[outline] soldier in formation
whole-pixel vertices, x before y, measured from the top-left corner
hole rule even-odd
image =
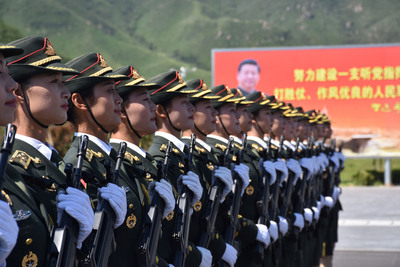
[[[176,70],[169,71],[146,80],[130,64],[113,71],[100,53],[93,52],[79,56],[64,64],[47,37],[31,36],[0,46],[0,126],[12,123],[17,127],[6,127],[15,134],[14,143],[6,138],[4,144],[13,145],[11,150],[2,149],[1,165],[0,236],[0,266],[275,266],[280,267],[293,266],[312,267],[330,263],[337,238],[338,216],[340,209],[340,175],[345,159],[332,138],[331,122],[328,117],[317,110],[308,111],[259,92],[253,92],[244,97],[240,89],[230,89],[224,84],[209,89],[201,78],[185,82]],[[47,141],[49,126],[62,124],[68,120],[74,126],[75,134],[64,159]],[[140,146],[143,138],[154,134],[150,148],[146,151]]]

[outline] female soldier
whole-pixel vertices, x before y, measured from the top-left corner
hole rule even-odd
[[[136,185],[137,197],[138,202],[134,204],[137,223],[135,229],[135,247],[138,247],[142,238],[143,228],[150,202],[150,197],[148,192],[149,182],[157,178],[157,170],[153,163],[152,158],[146,151],[139,147],[140,142],[142,137],[154,133],[157,129],[155,119],[155,105],[151,99],[148,91],[159,88],[157,84],[146,83],[144,78],[140,76],[132,66],[125,66],[116,70],[115,73],[128,76],[131,79],[118,82],[117,87],[118,93],[123,100],[121,108],[121,122],[119,126],[112,131],[110,143],[115,150],[121,142],[127,142],[127,149],[124,160],[123,169],[130,178],[132,182]],[[171,186],[167,181],[163,180],[154,184],[154,188],[164,201],[165,207],[162,213],[164,218],[175,208],[175,201]],[[158,257],[158,266],[167,265],[166,262],[161,261]],[[136,253],[134,262],[138,262]]]
[[[10,163],[10,169],[20,174],[4,185],[6,192],[10,197],[10,204],[20,228],[17,246],[7,259],[9,265],[27,266],[46,265],[50,246],[50,231],[64,210],[79,223],[79,233],[77,243],[79,249],[83,241],[92,231],[94,216],[88,196],[83,192],[69,186],[65,192],[59,189],[66,189],[66,178],[64,174],[57,166],[62,166],[63,162],[57,151],[46,142],[49,125],[64,123],[67,117],[67,100],[70,95],[63,84],[61,79],[63,74],[77,73],[76,71],[61,64],[61,59],[56,53],[48,39],[40,36],[31,36],[14,41],[10,44],[24,48],[23,54],[10,57],[8,61],[10,75],[20,84],[19,88],[15,91],[16,99],[16,108],[14,124],[18,127]]]
[[[23,52],[23,50],[14,46],[6,46],[0,44],[0,118],[0,125],[4,126],[14,120],[14,114],[16,107],[16,99],[13,93],[17,88],[17,83],[9,76],[6,64],[6,58]],[[6,264],[6,259],[17,242],[18,232],[18,227],[16,222],[14,219],[9,205],[6,201],[0,200],[0,266],[4,267]],[[2,182],[5,180],[10,180],[7,174],[1,173]],[[1,198],[7,194],[3,191],[1,191]]]
[[[136,261],[137,242],[136,241],[139,218],[138,213],[140,207],[136,185],[122,169],[119,173],[119,178],[116,184],[110,182],[107,176],[109,169],[114,170],[117,157],[117,153],[107,141],[107,136],[110,131],[118,127],[121,121],[121,106],[122,100],[116,89],[115,82],[129,77],[114,73],[100,53],[88,53],[70,61],[65,64],[81,72],[81,77],[73,76],[66,79],[66,86],[72,95],[69,104],[70,108],[67,119],[75,126],[75,137],[69,150],[64,158],[67,163],[77,161],[75,156],[78,146],[78,136],[85,135],[89,136],[89,140],[86,158],[83,163],[83,182],[94,206],[98,206],[100,200],[97,196],[98,191],[111,198],[109,202],[115,213],[116,217],[114,228],[114,233],[116,244],[115,251],[108,249],[111,253],[108,260],[108,266],[132,266]],[[93,242],[83,243],[89,250]],[[110,167],[105,166],[106,162],[112,163]],[[108,255],[104,255],[105,261]]]

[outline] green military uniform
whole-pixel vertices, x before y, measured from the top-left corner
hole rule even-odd
[[[174,246],[172,243],[172,235],[175,223],[174,216],[178,207],[174,211],[163,220],[163,231],[164,233],[159,243],[159,252],[161,257],[169,262],[173,262]],[[183,152],[173,143],[170,155],[170,159],[168,167],[167,176],[177,196],[177,179],[184,173],[185,153]],[[156,134],[153,139],[153,142],[148,151],[149,154],[157,161],[163,161],[166,150],[166,145],[169,140]],[[193,212],[190,227],[189,240],[192,241],[199,235],[200,226],[194,224],[199,221],[193,218],[198,211],[202,208],[204,201],[204,196],[193,208]],[[189,252],[186,257],[186,266],[198,266],[201,261],[201,253],[197,250],[193,244],[189,244]],[[187,151],[187,147],[184,149]]]
[[[136,262],[137,243],[141,232],[140,226],[143,219],[143,207],[138,197],[138,190],[135,183],[121,170],[117,184],[125,190],[127,199],[127,206],[128,208],[124,223],[121,226],[114,230],[116,242],[116,250],[110,255],[109,262],[109,266],[130,266]],[[109,154],[98,146],[95,142],[91,141],[92,136],[90,136],[87,149],[86,156],[83,162],[82,169],[82,174],[84,187],[91,199],[94,208],[96,208],[98,203],[97,189],[105,185],[109,182],[106,177],[106,169],[104,165],[105,161],[111,162],[111,171],[114,171],[117,153],[113,148]],[[77,159],[76,154],[78,150],[79,138],[74,137],[70,148],[64,158],[65,162],[76,165]],[[91,243],[88,241],[82,245],[89,250]]]
[[[208,144],[201,144],[201,140],[196,139],[196,143],[193,152],[193,162],[201,183],[203,187],[203,194],[201,208],[197,210],[194,214],[197,217],[192,217],[192,219],[197,221],[197,224],[201,226],[198,228],[197,239],[196,244],[199,240],[199,238],[203,231],[206,231],[206,223],[202,220],[205,216],[208,194],[211,185],[213,181],[211,181],[213,171],[214,167],[220,165],[216,157],[212,152],[210,147],[207,148]],[[213,235],[209,244],[208,248],[211,252],[213,257],[213,262],[218,262],[222,257],[224,253],[226,248],[226,244],[219,232],[216,230],[211,234]],[[183,137],[182,139],[189,147],[190,143],[190,139]],[[208,148],[211,150],[208,152]]]
[[[17,242],[13,250],[7,259],[7,266],[39,266],[47,264],[47,257],[49,250],[51,225],[47,210],[41,203],[37,196],[33,194],[19,172],[14,169],[12,165],[8,165],[3,179],[2,199],[8,202],[11,208],[19,228],[19,232]]]
[[[15,260],[19,264],[33,262],[39,262],[39,265],[47,263],[47,254],[50,248],[50,233],[57,220],[57,214],[56,197],[59,190],[66,187],[66,181],[64,173],[58,169],[54,163],[47,159],[44,155],[31,145],[19,139],[15,139],[14,144],[9,162],[10,166],[9,171],[13,174],[11,179],[6,180],[4,187],[5,192],[11,196],[12,208],[17,214],[18,223],[22,229],[18,237],[18,242],[14,251],[9,258]],[[62,158],[58,156],[59,163],[62,163]],[[23,215],[30,212],[31,216]],[[36,233],[36,226],[38,229]]]
[[[52,155],[51,161],[36,148],[44,144],[30,137],[26,137],[28,141],[23,141],[24,137],[17,135],[14,144],[8,166],[4,187],[5,196],[13,211],[19,227],[19,233],[17,243],[7,260],[8,266],[46,266],[48,262],[48,254],[51,246],[50,235],[53,227],[57,220],[57,214],[56,197],[59,189],[66,187],[66,178],[62,171],[64,165],[61,157],[48,146],[46,152]],[[40,36],[30,36],[13,41],[5,47],[18,47],[23,48],[23,53],[17,53],[3,54],[7,57],[9,74],[17,82],[21,84],[21,90],[25,103],[24,107],[28,112],[28,116],[45,130],[49,125],[44,125],[35,118],[31,112],[29,102],[26,98],[24,84],[31,78],[43,73],[66,74],[77,74],[76,70],[68,67],[61,63],[61,58],[56,53],[52,45],[48,39]]]
[[[248,245],[255,242],[257,236],[258,230],[257,226],[255,225],[253,221],[241,215],[239,220],[241,226],[237,234],[237,238],[243,246]],[[206,143],[213,148],[215,152],[217,157],[219,157],[223,154],[227,147],[228,140],[225,142],[222,141],[222,138],[216,138],[212,135],[208,135]],[[217,228],[222,231],[225,228],[224,225],[221,225]],[[231,160],[234,155],[231,154]]]

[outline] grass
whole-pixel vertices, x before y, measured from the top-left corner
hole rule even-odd
[[[345,163],[345,167],[341,174],[341,186],[348,186],[371,185],[384,185],[384,159],[347,159]],[[392,159],[391,162],[392,174],[391,172],[392,180],[393,185],[400,185],[400,159]]]

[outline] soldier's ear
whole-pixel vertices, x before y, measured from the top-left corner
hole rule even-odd
[[[18,83],[18,88],[14,91],[14,95],[16,96],[18,102],[22,104],[24,103],[24,100],[22,91],[21,84]]]
[[[156,107],[156,115],[162,118],[167,118],[166,111],[165,112],[165,107],[162,105],[158,104]]]
[[[79,93],[73,93],[71,96],[71,101],[73,104],[77,109],[86,110],[86,105],[83,99]]]

